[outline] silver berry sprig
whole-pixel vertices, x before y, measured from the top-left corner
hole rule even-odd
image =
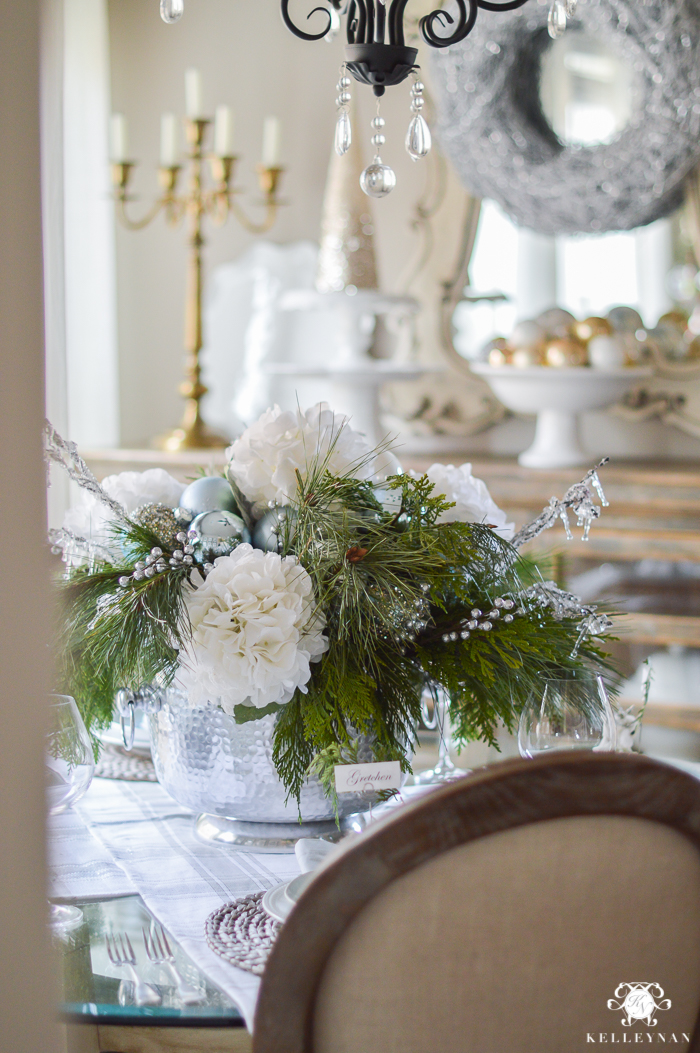
[[[525,614],[524,609],[516,607],[515,601],[508,597],[497,597],[493,603],[493,608],[486,613],[479,608],[473,608],[470,613],[470,617],[462,620],[459,630],[454,630],[449,633],[444,633],[441,638],[444,643],[455,642],[459,639],[467,640],[473,631],[483,631],[487,632],[492,630],[495,622],[499,620],[506,624],[512,623],[515,616]]]
[[[182,544],[182,548],[174,550],[168,557],[159,546],[154,546],[143,561],[137,561],[131,574],[120,576],[118,580],[120,586],[126,588],[132,583],[150,579],[174,569],[181,569],[191,567],[194,563],[194,547],[188,543],[188,535],[183,530],[176,535],[176,540]]]

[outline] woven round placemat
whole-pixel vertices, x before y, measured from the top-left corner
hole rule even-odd
[[[208,917],[205,928],[206,939],[211,949],[234,966],[259,976],[263,973],[268,956],[281,925],[263,910],[261,903],[264,893],[258,892],[219,908]]]
[[[145,781],[156,782],[157,778],[152,759],[147,756],[129,753],[119,747],[111,745],[103,745],[101,753],[95,769],[95,777],[133,781]]]

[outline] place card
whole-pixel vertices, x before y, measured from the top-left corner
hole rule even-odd
[[[402,775],[400,762],[395,760],[390,762],[382,762],[336,765],[334,769],[335,773],[335,785],[337,793],[343,793],[400,789]]]

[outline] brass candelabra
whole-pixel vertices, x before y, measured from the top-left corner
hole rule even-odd
[[[116,161],[112,163],[112,177],[119,221],[127,229],[135,231],[145,228],[163,210],[168,224],[175,227],[187,216],[189,255],[187,269],[184,330],[185,376],[178,390],[186,401],[182,422],[179,427],[155,440],[154,446],[170,451],[227,446],[229,440],[210,429],[202,418],[200,403],[207,390],[201,379],[200,353],[202,346],[202,254],[204,245],[203,222],[206,216],[217,226],[223,225],[231,213],[250,233],[265,233],[273,227],[279,204],[278,189],[283,168],[261,164],[257,168],[260,187],[264,196],[265,215],[261,223],[252,223],[239,206],[236,197],[240,192],[233,185],[237,157],[206,153],[204,147],[207,131],[212,122],[209,118],[185,118],[188,171],[188,186],[181,195],[176,191],[183,165],[159,166],[158,175],[162,193],[142,219],[133,219],[128,213],[128,206],[133,197],[128,192],[135,161]],[[204,164],[208,159],[214,186],[207,190],[204,185]]]

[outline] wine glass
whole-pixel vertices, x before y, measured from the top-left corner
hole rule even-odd
[[[49,701],[49,715],[45,751],[46,794],[49,814],[56,815],[71,807],[89,788],[95,769],[95,760],[89,736],[74,699],[66,695],[51,695]],[[49,904],[49,925],[55,931],[63,933],[76,929],[82,922],[83,914],[79,908],[67,905]]]
[[[434,768],[419,772],[414,775],[414,784],[419,785],[430,785],[444,783],[469,774],[468,770],[457,767],[451,759],[449,753],[451,741],[451,732],[449,712],[449,699],[443,687],[435,683],[428,683],[424,689],[421,698],[421,716],[423,723],[428,730],[438,730],[439,741],[438,750],[438,762]],[[428,706],[432,700],[432,717]]]
[[[616,724],[603,679],[585,672],[578,672],[565,679],[544,679],[542,689],[532,694],[520,717],[518,733],[518,743],[521,756],[530,758],[547,751],[585,749],[596,751],[614,751],[616,747]]]

